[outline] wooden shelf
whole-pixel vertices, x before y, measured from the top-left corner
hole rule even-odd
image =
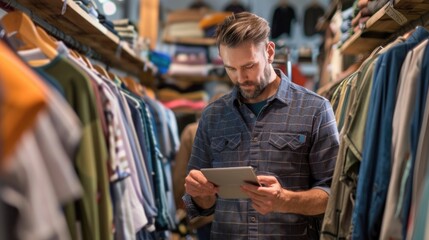
[[[112,33],[108,29],[98,22],[98,19],[91,16],[77,5],[74,1],[68,0],[64,14],[61,14],[64,3],[62,0],[14,0],[48,23],[61,31],[65,34],[70,36],[79,42],[89,47],[101,56],[103,61],[108,65],[135,75],[140,75],[143,70],[145,65],[143,61],[137,57],[127,45],[121,43],[119,37]]]
[[[385,42],[388,39],[396,32],[408,24],[429,12],[429,2],[425,0],[395,0],[394,9],[401,13],[406,18],[402,25],[389,16],[388,12],[391,9],[390,2],[385,5],[366,21],[364,28],[353,34],[341,47],[342,54],[352,54],[354,55],[364,53],[368,53]]]
[[[174,44],[192,45],[209,46],[214,45],[216,44],[216,40],[213,38],[200,38],[180,37],[175,37],[177,38],[165,36],[164,35],[163,40],[165,43]]]
[[[216,75],[201,76],[189,75],[168,75],[168,74],[163,77],[168,78],[172,78],[178,81],[183,81],[197,83],[203,83],[211,81],[225,82],[230,83],[229,77],[227,75],[223,77],[220,77]]]

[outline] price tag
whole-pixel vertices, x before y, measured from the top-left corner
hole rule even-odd
[[[66,11],[67,5],[67,0],[64,0],[61,12],[61,15],[64,15]]]
[[[408,20],[402,13],[395,9],[391,3],[389,3],[385,10],[386,14],[389,16],[396,22],[400,25],[402,26],[402,25],[406,24]]]

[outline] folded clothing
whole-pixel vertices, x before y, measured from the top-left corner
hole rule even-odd
[[[216,12],[214,13],[208,14],[203,17],[199,22],[199,27],[202,29],[209,28],[213,26],[215,26],[221,23],[228,17],[232,15],[232,12]]]
[[[114,26],[113,22],[112,22],[105,17],[105,15],[104,15],[99,12],[98,13],[98,19],[101,24],[106,27],[109,31],[113,33],[117,36],[119,36],[117,31],[114,28]]]
[[[182,53],[180,54],[176,54],[173,58],[173,63],[183,64],[194,65],[198,65],[205,64],[208,62],[204,53],[194,54],[193,53],[189,54]]]
[[[208,101],[208,94],[203,90],[185,93],[182,93],[173,89],[165,88],[158,90],[157,95],[158,100],[164,102],[170,101],[178,99],[184,99],[194,101]]]
[[[372,1],[368,2],[368,6],[367,4],[368,10],[371,16],[385,5],[389,0],[379,0],[375,1]]]
[[[156,51],[150,51],[149,56],[149,60],[154,64],[155,64],[161,74],[165,74],[168,70],[171,63],[171,59],[169,55]]]
[[[172,63],[168,71],[170,75],[182,76],[185,75],[190,76],[188,75],[195,76],[208,76],[211,69],[212,69],[212,65],[210,64],[193,65],[183,64]]]
[[[113,24],[116,26],[124,26],[133,25],[133,23],[128,19],[115,19],[117,20],[112,20]]]
[[[184,53],[185,54],[197,54],[197,55],[201,54],[205,54],[206,52],[206,48],[201,46],[194,46],[184,45],[176,44],[175,51],[174,49],[175,55],[176,55]]]
[[[137,32],[135,27],[132,25],[123,26],[119,26],[114,24],[114,29],[119,32],[128,32],[135,33]]]
[[[180,22],[199,22],[205,15],[210,13],[212,12],[211,10],[203,9],[198,9],[200,10],[194,9],[182,9],[180,10],[176,10],[169,13],[166,20],[167,25]]]
[[[184,99],[177,99],[175,100],[174,100],[166,102],[161,102],[164,106],[170,109],[174,110],[183,109],[198,110],[202,110],[207,104],[207,102],[203,101],[192,101]]]
[[[204,37],[204,33],[202,29],[199,28],[198,23],[199,22],[182,22],[178,23],[174,23],[169,25],[165,27],[165,32],[166,36],[173,38],[186,37],[193,38],[191,37],[200,38]]]

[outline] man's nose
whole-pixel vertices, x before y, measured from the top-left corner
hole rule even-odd
[[[240,84],[245,83],[243,82],[247,81],[247,75],[245,71],[240,70],[238,71],[237,72],[237,80],[239,83]]]

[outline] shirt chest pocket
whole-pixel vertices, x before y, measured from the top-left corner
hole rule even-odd
[[[240,155],[239,146],[242,140],[241,137],[241,133],[234,134],[217,137],[211,138],[211,148],[213,152],[213,167],[229,167],[236,166],[240,165]]]
[[[268,140],[269,150],[268,152],[267,150],[269,163],[266,167],[266,170],[275,173],[279,178],[283,186],[296,186],[297,184],[290,181],[298,178],[290,177],[292,176],[301,175],[299,176],[307,175],[309,171],[308,164],[308,148],[306,145],[306,136],[302,134],[288,133],[271,133]]]
[[[302,134],[295,134],[285,133],[287,134],[281,133],[271,133],[269,139],[269,143],[273,146],[279,150],[288,150],[286,149],[294,150],[298,150],[304,146],[306,141],[306,136]]]

